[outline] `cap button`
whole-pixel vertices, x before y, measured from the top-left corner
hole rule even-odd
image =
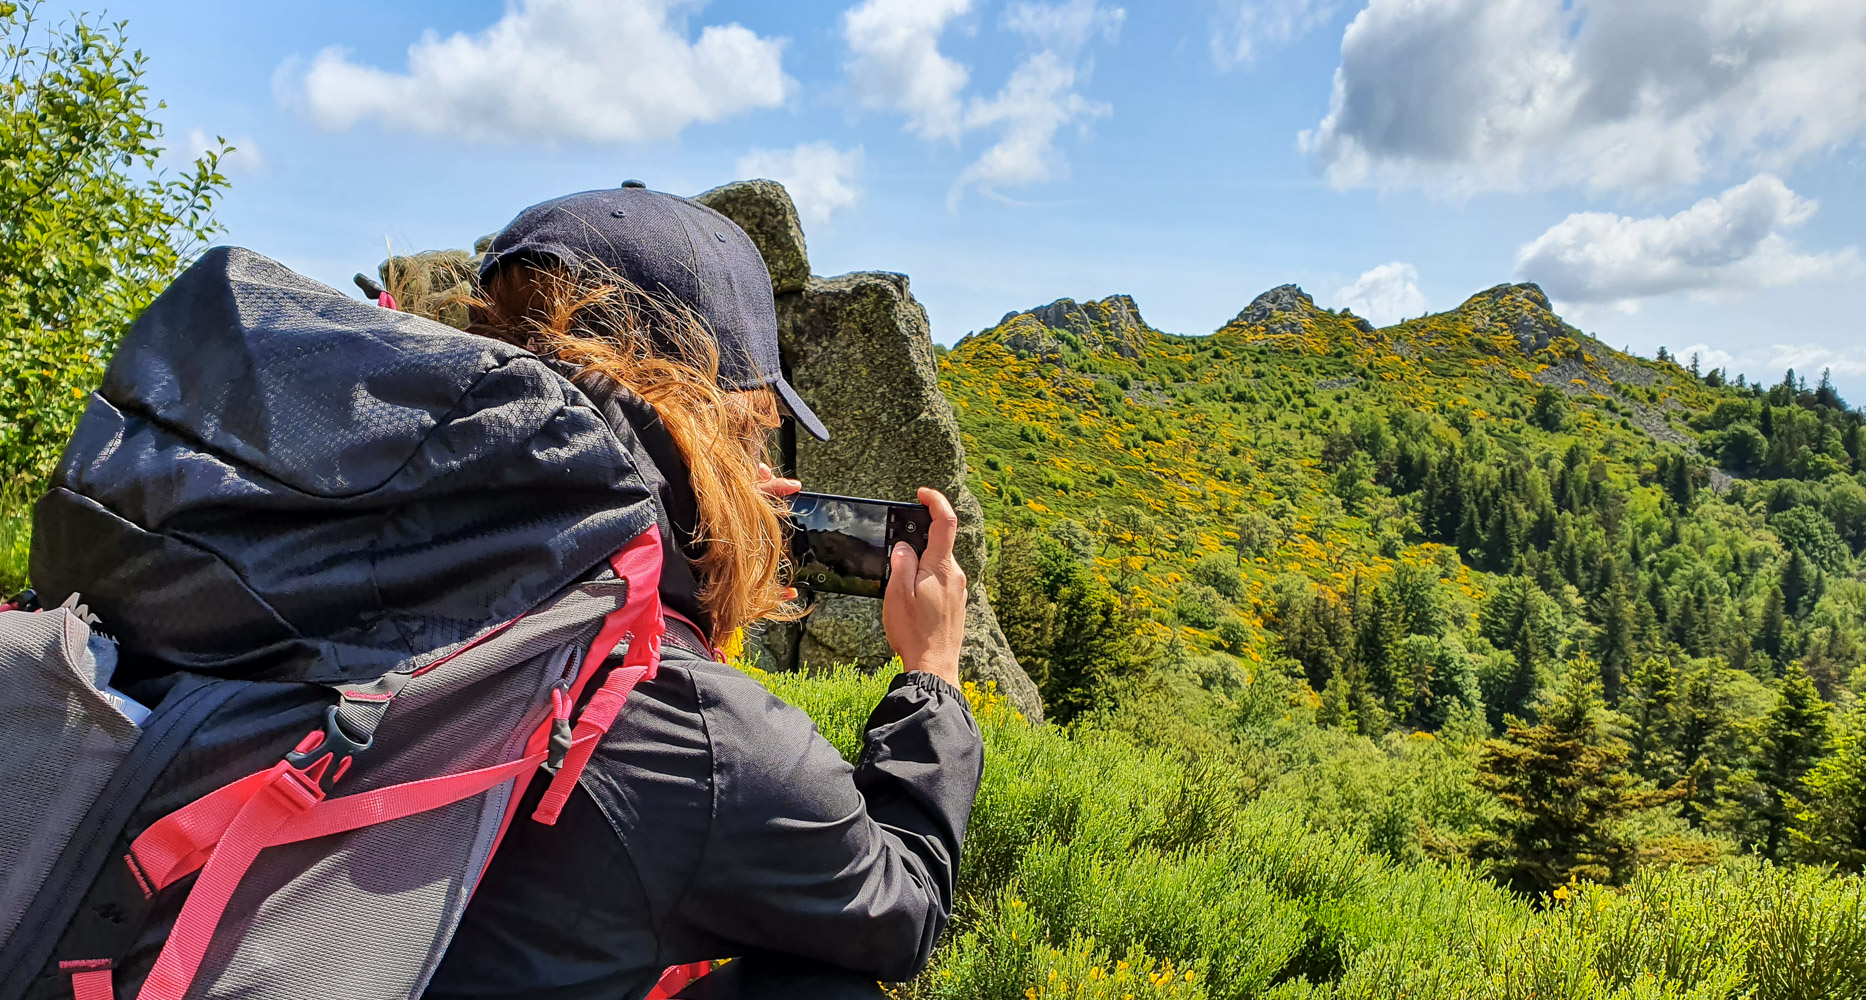
[[[636,179],[627,179],[622,182],[621,187],[627,189],[642,189],[646,187],[645,183]]]

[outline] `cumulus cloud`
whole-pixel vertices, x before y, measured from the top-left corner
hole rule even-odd
[[[1091,101],[1073,90],[1077,71],[1053,51],[1037,52],[1018,66],[1003,89],[990,100],[973,100],[965,119],[968,128],[999,127],[1001,137],[962,173],[953,187],[954,198],[970,184],[990,194],[1005,187],[1023,186],[1057,179],[1066,173],[1066,162],[1055,148],[1056,132],[1069,123],[1110,114],[1109,104]]]
[[[963,128],[961,95],[970,79],[967,67],[939,52],[938,42],[950,23],[970,10],[970,0],[867,0],[843,13],[842,30],[851,55],[847,66],[852,86],[863,107],[906,114],[909,130],[929,139],[958,139]]]
[[[1377,266],[1361,274],[1354,283],[1335,292],[1335,301],[1379,326],[1385,326],[1427,312],[1427,299],[1418,286],[1418,273],[1413,264],[1402,262],[1392,262]]]
[[[1579,303],[1617,303],[1629,308],[1637,299],[1680,292],[1708,296],[1832,277],[1857,264],[1855,251],[1813,255],[1799,251],[1783,233],[1809,220],[1818,204],[1796,194],[1774,175],[1764,173],[1674,215],[1636,219],[1605,212],[1575,212],[1520,249],[1515,262],[1518,275],[1541,284],[1554,299]]]
[[[1289,43],[1324,25],[1334,16],[1337,6],[1334,0],[1231,0],[1214,20],[1210,42],[1213,59],[1221,69],[1228,69],[1254,60],[1262,51]]]
[[[863,161],[863,148],[841,150],[824,140],[781,150],[754,149],[735,163],[735,175],[739,177],[763,177],[781,182],[791,195],[804,222],[825,222],[836,212],[854,206],[863,193],[854,182]]]
[[[1463,192],[1575,183],[1606,189],[1660,190],[1694,183],[1719,166],[1734,164],[1777,170],[1804,156],[1866,138],[1866,5],[1854,0],[1371,0],[1345,31],[1328,114],[1298,139],[1334,186],[1418,186]]]
[[[970,185],[989,195],[1003,188],[1033,185],[1066,176],[1067,162],[1056,148],[1057,132],[1073,123],[1086,130],[1088,120],[1112,113],[1111,105],[1089,99],[1074,89],[1089,69],[1080,52],[1097,35],[1113,39],[1125,18],[1124,9],[1103,7],[1092,0],[1072,0],[1055,4],[1015,3],[1006,11],[1005,27],[1024,36],[1035,47],[1017,66],[1002,89],[990,99],[973,97],[962,120],[966,129],[997,129],[998,139],[961,173],[952,187],[948,204],[955,204]]]
[[[406,70],[390,71],[354,63],[342,49],[326,48],[307,64],[287,63],[275,78],[275,90],[323,127],[337,131],[365,121],[388,128],[482,140],[645,141],[673,136],[692,123],[716,121],[744,111],[781,106],[795,85],[781,68],[782,40],[761,37],[737,24],[705,26],[693,39],[685,22],[697,0],[515,0],[496,24],[476,34],[426,35],[409,47]]]

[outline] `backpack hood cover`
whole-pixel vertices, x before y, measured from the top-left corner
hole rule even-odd
[[[124,670],[133,676],[173,669],[331,683],[373,678],[528,611],[580,578],[657,521],[648,489],[624,442],[581,391],[537,357],[521,349],[351,298],[245,249],[212,248],[154,301],[125,336],[35,512],[31,576],[49,606],[76,591],[124,646]]]

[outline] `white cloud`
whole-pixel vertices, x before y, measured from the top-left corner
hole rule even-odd
[[[1337,6],[1335,0],[1232,0],[1214,21],[1210,42],[1213,59],[1221,69],[1228,69],[1254,60],[1263,50],[1292,42],[1326,23],[1334,16]]]
[[[357,64],[338,48],[323,49],[309,64],[282,65],[274,85],[283,100],[297,104],[323,128],[340,130],[365,120],[388,128],[482,140],[530,140],[643,141],[673,136],[691,123],[716,121],[744,111],[781,106],[795,85],[781,68],[782,40],[763,38],[737,24],[706,26],[692,40],[685,21],[697,0],[513,0],[497,23],[476,34],[457,33],[443,38],[431,32],[409,47],[406,71],[394,72]]]
[[[1724,369],[1732,380],[1741,371],[1750,381],[1768,385],[1778,384],[1786,371],[1791,369],[1811,384],[1816,384],[1822,371],[1829,371],[1837,380],[1866,377],[1866,350],[1846,350],[1813,343],[1779,343],[1733,353],[1699,343],[1674,351],[1681,364],[1687,364],[1694,354],[1699,357],[1701,370]]]
[[[1057,131],[1072,123],[1086,130],[1088,120],[1110,114],[1112,105],[1087,99],[1074,88],[1089,70],[1079,53],[1097,34],[1113,39],[1125,18],[1124,9],[1102,7],[1093,0],[1071,0],[1055,4],[1016,3],[1005,14],[1005,27],[1024,36],[1037,48],[1022,60],[999,93],[990,99],[972,98],[963,120],[966,130],[997,128],[999,139],[959,175],[951,189],[948,205],[955,205],[969,185],[994,196],[1000,189],[1041,183],[1067,176],[1067,163],[1055,144]]]
[[[1538,282],[1554,299],[1582,303],[1631,303],[1641,298],[1680,292],[1706,297],[1832,277],[1854,267],[1858,259],[1853,249],[1824,255],[1799,252],[1783,233],[1805,222],[1818,209],[1815,202],[1799,197],[1774,175],[1765,173],[1669,217],[1632,218],[1604,212],[1574,213],[1519,250],[1515,266],[1520,276]]]
[[[1339,289],[1335,294],[1335,301],[1379,326],[1390,325],[1408,317],[1421,315],[1427,311],[1427,299],[1418,286],[1418,273],[1413,264],[1402,262],[1392,262],[1377,266],[1361,274],[1353,284]]]
[[[863,107],[903,113],[908,117],[908,128],[926,139],[958,139],[963,127],[961,95],[969,79],[967,67],[940,53],[937,43],[951,21],[969,11],[971,0],[868,0],[844,12],[841,30],[852,54],[847,66],[853,87]]]
[[[854,206],[859,200],[863,191],[853,183],[863,161],[862,147],[842,151],[825,140],[782,150],[754,149],[736,162],[735,175],[744,178],[764,177],[781,182],[791,195],[804,222],[825,222],[834,212]]]
[[[1010,5],[1004,16],[1004,27],[1052,51],[1072,55],[1079,51],[1097,35],[1109,40],[1116,38],[1125,18],[1125,9],[1104,7],[1094,0],[1071,0],[1050,4],[1021,1]]]
[[[1819,372],[1827,369],[1837,376],[1866,376],[1866,350],[1843,351],[1812,343],[1771,345],[1770,357],[1771,367],[1776,370],[1794,369],[1812,383]]]
[[[194,161],[206,152],[219,150],[224,142],[234,150],[219,160],[219,170],[224,174],[236,176],[263,172],[269,166],[257,143],[248,136],[225,137],[210,133],[200,128],[189,128],[184,141],[165,148],[158,162],[160,168],[174,172],[186,171],[192,167]]]
[[[1465,192],[1573,183],[1605,188],[1656,190],[1688,185],[1729,164],[1777,170],[1804,156],[1862,140],[1866,127],[1866,3],[1850,0],[1373,0],[1345,29],[1329,113],[1299,140],[1335,186],[1419,186]]]
[[[1052,51],[1040,51],[1019,65],[999,94],[989,100],[974,99],[964,118],[968,128],[999,127],[1001,137],[961,174],[953,186],[954,200],[970,184],[990,194],[1001,188],[1043,183],[1066,175],[1067,164],[1055,147],[1055,132],[1073,121],[1110,114],[1109,104],[1090,101],[1073,90],[1077,71]]]

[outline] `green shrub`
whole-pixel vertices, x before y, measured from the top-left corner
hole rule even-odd
[[[1226,606],[1223,596],[1214,588],[1201,584],[1196,584],[1182,591],[1173,605],[1173,610],[1180,622],[1194,628],[1205,629],[1215,628]]]
[[[150,115],[152,99],[142,81],[147,58],[127,43],[121,27],[82,14],[50,28],[33,23],[39,6],[0,3],[0,25],[9,72],[0,106],[0,259],[0,470],[0,486],[37,494],[61,452],[115,345],[139,312],[217,231],[211,212],[226,182],[217,165],[230,148],[222,142],[175,173],[161,171],[162,128]]]
[[[1143,748],[1122,737],[1027,724],[988,693],[973,692],[987,751],[985,775],[967,833],[954,921],[924,974],[894,990],[896,998],[1007,1000],[1062,996],[1368,1000],[1399,997],[1486,1000],[1633,1000],[1646,998],[1791,1000],[1866,997],[1866,878],[1745,861],[1726,868],[1643,870],[1624,889],[1577,883],[1558,888],[1545,907],[1533,906],[1459,864],[1392,860],[1368,852],[1363,831],[1323,831],[1306,809],[1359,809],[1352,797],[1310,805],[1287,789],[1244,802],[1230,766],[1191,766],[1170,751]],[[846,669],[826,676],[765,675],[772,690],[811,713],[828,739],[851,760],[859,750],[862,723],[887,686],[887,676]],[[1422,785],[1450,752],[1417,740],[1392,752],[1438,763],[1394,775],[1389,790]]]
[[[31,507],[23,501],[16,502],[12,497],[0,497],[0,599],[10,596],[26,586],[31,535]]]
[[[1244,581],[1234,559],[1218,555],[1206,555],[1195,564],[1189,574],[1193,580],[1211,588],[1229,600],[1235,601],[1244,595]]]

